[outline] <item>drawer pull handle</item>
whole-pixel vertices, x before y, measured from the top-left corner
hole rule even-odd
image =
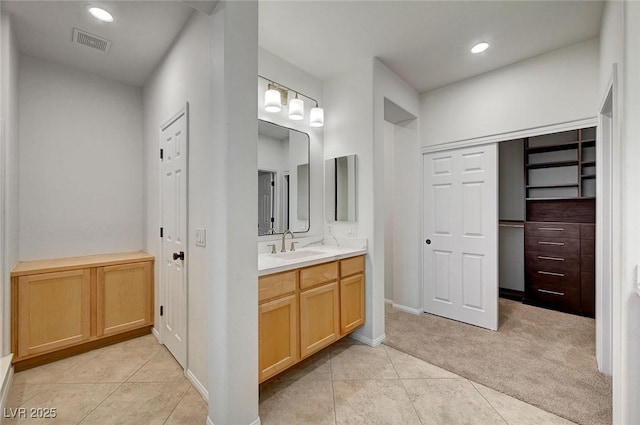
[[[538,271],[539,274],[553,276],[559,277],[563,277],[566,275],[563,273],[559,273],[543,271]]]
[[[542,289],[539,289],[536,291],[548,294],[564,296],[565,295],[563,292],[559,292]]]
[[[564,228],[557,228],[543,227],[539,227],[538,230],[545,231],[564,231]]]
[[[541,245],[550,245],[559,246],[563,246],[566,244],[563,242],[553,242],[541,241],[537,243]]]
[[[564,258],[554,257],[543,256],[539,256],[536,258],[543,260],[560,261],[565,261],[565,259]]]

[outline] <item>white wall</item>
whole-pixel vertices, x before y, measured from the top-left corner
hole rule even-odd
[[[145,182],[145,207],[147,220],[146,224],[145,247],[146,251],[156,256],[156,306],[159,306],[158,267],[160,261],[159,168],[159,138],[161,126],[189,103],[188,132],[188,239],[187,243],[188,309],[188,323],[187,370],[208,390],[207,335],[208,307],[206,296],[208,289],[207,275],[210,259],[214,252],[215,235],[208,233],[208,247],[196,247],[193,233],[195,228],[204,228],[210,230],[207,225],[211,213],[208,187],[213,178],[211,170],[213,153],[210,128],[211,110],[208,88],[210,83],[209,45],[210,41],[210,18],[204,14],[194,13],[161,64],[157,67],[144,86]],[[156,308],[154,323],[159,326],[159,308]]]
[[[286,105],[279,113],[269,113],[264,110],[264,93],[268,84],[263,80],[258,79],[258,95],[257,106],[258,119],[269,121],[279,125],[300,131],[309,135],[310,159],[310,216],[309,231],[298,236],[313,236],[322,235],[324,231],[324,183],[323,128],[315,128],[308,125],[309,110],[316,105],[308,99],[301,97],[305,103],[305,119],[300,121],[293,121],[288,118]],[[259,48],[258,55],[258,73],[263,76],[300,92],[317,100],[320,106],[323,107],[323,91],[322,82],[310,74],[263,48]],[[264,241],[279,239],[281,236],[262,236],[257,239],[264,245]],[[295,219],[297,211],[293,209],[289,219]],[[325,121],[331,112],[325,107]],[[293,186],[292,193],[295,197]]]
[[[16,40],[12,30],[10,17],[3,14],[0,18],[0,50],[1,54],[0,83],[0,235],[0,296],[2,300],[0,307],[0,327],[2,346],[1,356],[11,353],[10,338],[10,271],[19,261],[19,204],[18,191],[19,187],[18,112],[18,75],[20,58]]]
[[[208,423],[220,425],[258,424],[258,312],[256,223],[258,219],[257,208],[257,110],[256,75],[258,71],[258,5],[256,1],[222,2],[212,17],[211,76],[210,94],[212,101],[212,112],[210,119],[212,154],[210,164],[213,179],[204,182],[209,186],[208,197],[211,206],[209,217],[216,244],[209,258],[211,266],[207,278],[210,289],[208,296],[209,384],[210,398]]]
[[[389,122],[385,121],[385,105],[390,101],[404,111],[401,115],[408,117],[420,117],[420,97],[416,91],[379,61],[374,60],[374,93],[373,104],[375,164],[374,187],[384,187],[390,183],[392,189],[389,197],[376,190],[375,209],[376,243],[384,249],[375,253],[375,262],[378,266],[376,275],[392,279],[393,301],[396,306],[406,307],[415,312],[422,311],[422,284],[421,255],[422,251],[421,200],[422,175],[421,158],[419,150],[419,133],[420,119],[410,119],[406,121],[394,123],[392,131],[387,130]],[[390,233],[386,226],[390,220],[392,228]],[[388,157],[385,153],[391,150],[393,154]],[[392,268],[392,274],[388,273],[387,268]],[[392,136],[392,141],[384,139]],[[390,160],[394,165],[387,165]]]
[[[422,95],[422,117],[424,121],[421,133],[421,145],[428,146],[465,140],[592,118],[597,115],[598,95],[598,77],[599,43],[597,38],[526,60]]]
[[[377,271],[374,257],[377,248],[379,256],[383,255],[384,245],[381,241],[379,247],[374,232],[374,198],[376,194],[374,182],[374,146],[373,141],[374,133],[372,109],[373,101],[373,60],[368,60],[359,63],[350,70],[324,82],[324,96],[326,108],[325,119],[324,158],[329,159],[353,154],[357,154],[357,223],[335,222],[326,222],[326,232],[340,237],[355,236],[368,239],[368,252],[365,262],[366,279],[365,290],[365,325],[355,333],[368,343],[380,342],[384,337],[384,266]],[[384,257],[379,262],[384,263]]]
[[[20,210],[20,260],[63,257],[142,249],[143,218],[142,141],[142,98],[140,89],[50,62],[22,55],[19,80],[20,182],[19,186]]]

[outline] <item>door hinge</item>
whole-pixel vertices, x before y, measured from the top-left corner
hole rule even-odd
[[[163,157],[163,149],[160,149],[160,158],[162,161]]]
[[[163,227],[160,227],[160,236],[162,239],[163,235]]]
[[[160,316],[163,316],[163,306],[160,306]]]
[[[275,186],[275,182],[273,181],[271,181],[271,185],[272,187]]]

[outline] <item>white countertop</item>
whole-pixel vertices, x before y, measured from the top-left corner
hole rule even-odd
[[[351,247],[344,247],[332,245],[316,245],[298,249],[284,253],[269,254],[265,253],[258,255],[258,275],[261,276],[313,265],[366,254],[367,249],[360,247],[355,248]]]

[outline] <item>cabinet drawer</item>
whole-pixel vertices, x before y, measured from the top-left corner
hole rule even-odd
[[[582,313],[593,318],[595,314],[595,276],[593,272],[581,272],[581,309]]]
[[[525,236],[556,238],[580,238],[580,225],[575,223],[540,222],[525,222]]]
[[[528,281],[532,284],[542,284],[554,287],[555,288],[566,288],[570,287],[575,288],[579,288],[580,284],[580,272],[578,268],[570,271],[560,272],[554,272],[546,270],[534,269],[527,266],[526,271],[528,277]]]
[[[296,290],[297,272],[295,271],[291,271],[289,272],[281,273],[259,277],[259,296],[258,300],[260,304],[264,301],[276,298],[287,294],[292,293]]]
[[[338,274],[338,262],[334,260],[334,262],[317,265],[300,270],[300,288],[301,290],[325,283],[337,280]]]
[[[565,258],[571,255],[579,253],[580,249],[580,240],[578,239],[550,238],[552,237],[525,237],[525,246],[526,252],[532,251],[539,252],[543,252],[547,255],[552,256],[559,256]]]
[[[582,224],[580,225],[581,233],[581,238],[584,239],[589,239],[594,240],[595,238],[595,225],[593,224]]]
[[[577,255],[573,254],[566,258],[558,256],[549,256],[542,253],[527,253],[525,258],[526,260],[526,267],[532,270],[536,270],[560,273],[565,275],[575,273],[577,276],[577,273],[580,269],[580,261]]]
[[[365,264],[364,261],[364,256],[359,256],[340,261],[340,276],[344,277],[360,273],[364,273]]]
[[[564,288],[560,290],[543,284],[537,284],[532,286],[528,296],[533,300],[550,307],[577,312],[580,310],[580,290],[577,288]]]

